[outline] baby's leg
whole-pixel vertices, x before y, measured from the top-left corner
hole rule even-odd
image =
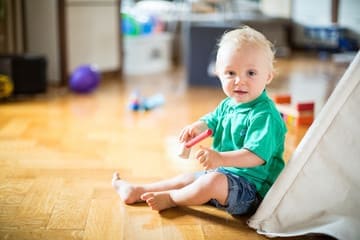
[[[169,179],[152,183],[146,184],[142,184],[138,185],[125,181],[120,178],[117,172],[113,174],[112,184],[118,194],[124,203],[128,204],[132,204],[138,202],[142,202],[141,195],[147,192],[155,192],[166,191],[174,189],[178,189],[183,187],[191,183],[196,179],[193,173],[180,175],[176,177]]]
[[[182,206],[201,205],[207,202],[211,199],[216,199],[221,204],[225,205],[227,199],[228,193],[228,185],[227,178],[224,174],[215,172],[203,175],[193,182],[191,184],[187,185],[180,189],[171,190],[159,192],[147,192],[140,197],[154,210],[160,211],[171,207],[178,206]]]

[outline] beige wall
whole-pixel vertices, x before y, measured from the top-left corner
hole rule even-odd
[[[293,20],[297,23],[301,24],[319,26],[327,26],[331,25],[332,0],[293,0],[292,16]]]
[[[338,20],[340,25],[348,28],[356,34],[358,39],[360,38],[360,1],[358,0],[341,0],[339,5],[339,13]]]
[[[290,18],[291,16],[291,4],[292,0],[262,0],[260,4],[260,7],[263,12],[267,15],[270,16],[279,17]]]

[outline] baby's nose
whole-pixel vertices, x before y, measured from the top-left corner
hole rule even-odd
[[[241,80],[240,76],[236,76],[235,78],[235,82],[233,83],[238,84],[242,81]]]

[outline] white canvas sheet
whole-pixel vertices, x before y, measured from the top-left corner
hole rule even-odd
[[[264,199],[258,210],[250,219],[248,225],[262,234],[269,236],[293,236],[311,233],[324,233],[339,239],[356,240],[360,239],[360,51],[355,58],[339,82],[329,99],[295,151],[290,161]]]

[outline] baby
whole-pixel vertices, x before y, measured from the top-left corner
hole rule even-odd
[[[280,173],[284,166],[283,156],[286,128],[282,119],[274,104],[267,94],[266,87],[273,79],[273,68],[274,54],[271,43],[259,32],[247,26],[225,33],[220,39],[215,68],[217,77],[221,80],[222,88],[227,97],[211,112],[206,114],[197,121],[185,127],[180,134],[180,141],[186,142],[208,129],[213,130],[213,148],[202,147],[196,152],[195,157],[205,170],[198,172],[185,174],[161,181],[145,184],[133,184],[121,179],[118,173],[114,174],[112,182],[113,186],[123,201],[128,204],[144,201],[154,210],[159,211],[177,206],[187,206],[209,204],[224,210],[233,215],[246,214],[255,210]]]

